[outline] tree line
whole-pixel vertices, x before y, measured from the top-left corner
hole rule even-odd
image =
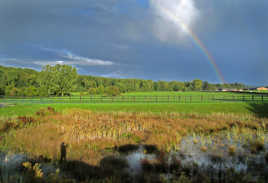
[[[43,67],[40,72],[26,68],[17,68],[0,66],[0,95],[11,96],[52,96],[50,95],[59,96],[69,95],[73,92],[77,92],[86,93],[92,95],[118,95],[121,93],[143,91],[199,91],[203,90],[208,91],[213,91],[224,88],[229,89],[241,89],[247,87],[243,84],[239,83],[225,84],[213,84],[197,79],[190,81],[183,82],[179,81],[158,81],[138,79],[121,79],[100,77],[84,75],[79,75],[74,67],[67,65],[59,65],[52,66],[48,65]]]

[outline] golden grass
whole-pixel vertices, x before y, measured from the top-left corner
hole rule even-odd
[[[60,145],[63,141],[68,144],[67,153],[67,159],[78,159],[86,162],[95,165],[105,156],[109,155],[113,147],[128,144],[149,144],[156,145],[160,150],[169,151],[178,147],[183,136],[194,133],[212,133],[230,129],[235,126],[248,128],[257,129],[262,125],[267,122],[267,119],[262,119],[251,116],[241,116],[218,114],[203,116],[195,114],[185,115],[172,113],[159,115],[150,113],[126,113],[122,112],[112,113],[107,113],[93,112],[85,110],[71,110],[63,114],[55,113],[51,113],[48,115],[36,115],[34,120],[38,121],[38,125],[16,129],[16,131],[6,133],[4,140],[0,141],[1,146],[7,145],[10,150],[27,152],[35,156],[45,155],[47,157],[53,159],[59,159]]]

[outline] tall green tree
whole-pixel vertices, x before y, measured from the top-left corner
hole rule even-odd
[[[206,81],[204,81],[202,87],[203,90],[208,90],[209,88],[209,83]]]
[[[192,81],[193,89],[196,91],[200,91],[202,88],[202,82],[203,84],[202,80],[196,79]]]
[[[77,79],[77,73],[76,69],[71,66],[67,65],[62,65],[58,64],[54,66],[52,66],[48,65],[43,68],[40,75],[40,83],[41,87],[45,87],[47,89],[47,93],[50,95],[52,94],[60,96],[65,96],[63,95],[70,92],[75,88],[75,84]]]

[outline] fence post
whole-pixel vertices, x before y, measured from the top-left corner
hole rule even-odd
[[[264,100],[264,98],[262,94],[262,103]]]
[[[192,96],[190,96],[190,103],[192,103]]]
[[[82,98],[80,94],[80,104],[82,102]]]

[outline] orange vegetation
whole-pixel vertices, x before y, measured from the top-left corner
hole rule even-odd
[[[194,114],[190,115],[185,115],[172,113],[159,115],[150,113],[125,113],[121,112],[113,113],[101,113],[84,110],[71,110],[63,114],[56,113],[53,109],[49,108],[38,113],[34,118],[30,118],[20,117],[18,120],[25,122],[38,121],[38,125],[29,126],[16,129],[15,134],[6,136],[4,140],[0,141],[1,145],[8,144],[9,148],[15,151],[25,151],[35,156],[44,155],[49,158],[55,159],[59,158],[59,149],[62,142],[68,143],[67,154],[67,159],[77,159],[82,160],[91,164],[97,164],[102,157],[109,155],[114,147],[126,144],[150,144],[155,145],[160,149],[166,151],[179,147],[180,142],[183,136],[193,133],[212,133],[232,128],[233,126],[248,127],[253,129],[257,128],[263,123],[264,119],[256,118],[252,116],[240,116],[221,114],[208,115],[208,116]]]

